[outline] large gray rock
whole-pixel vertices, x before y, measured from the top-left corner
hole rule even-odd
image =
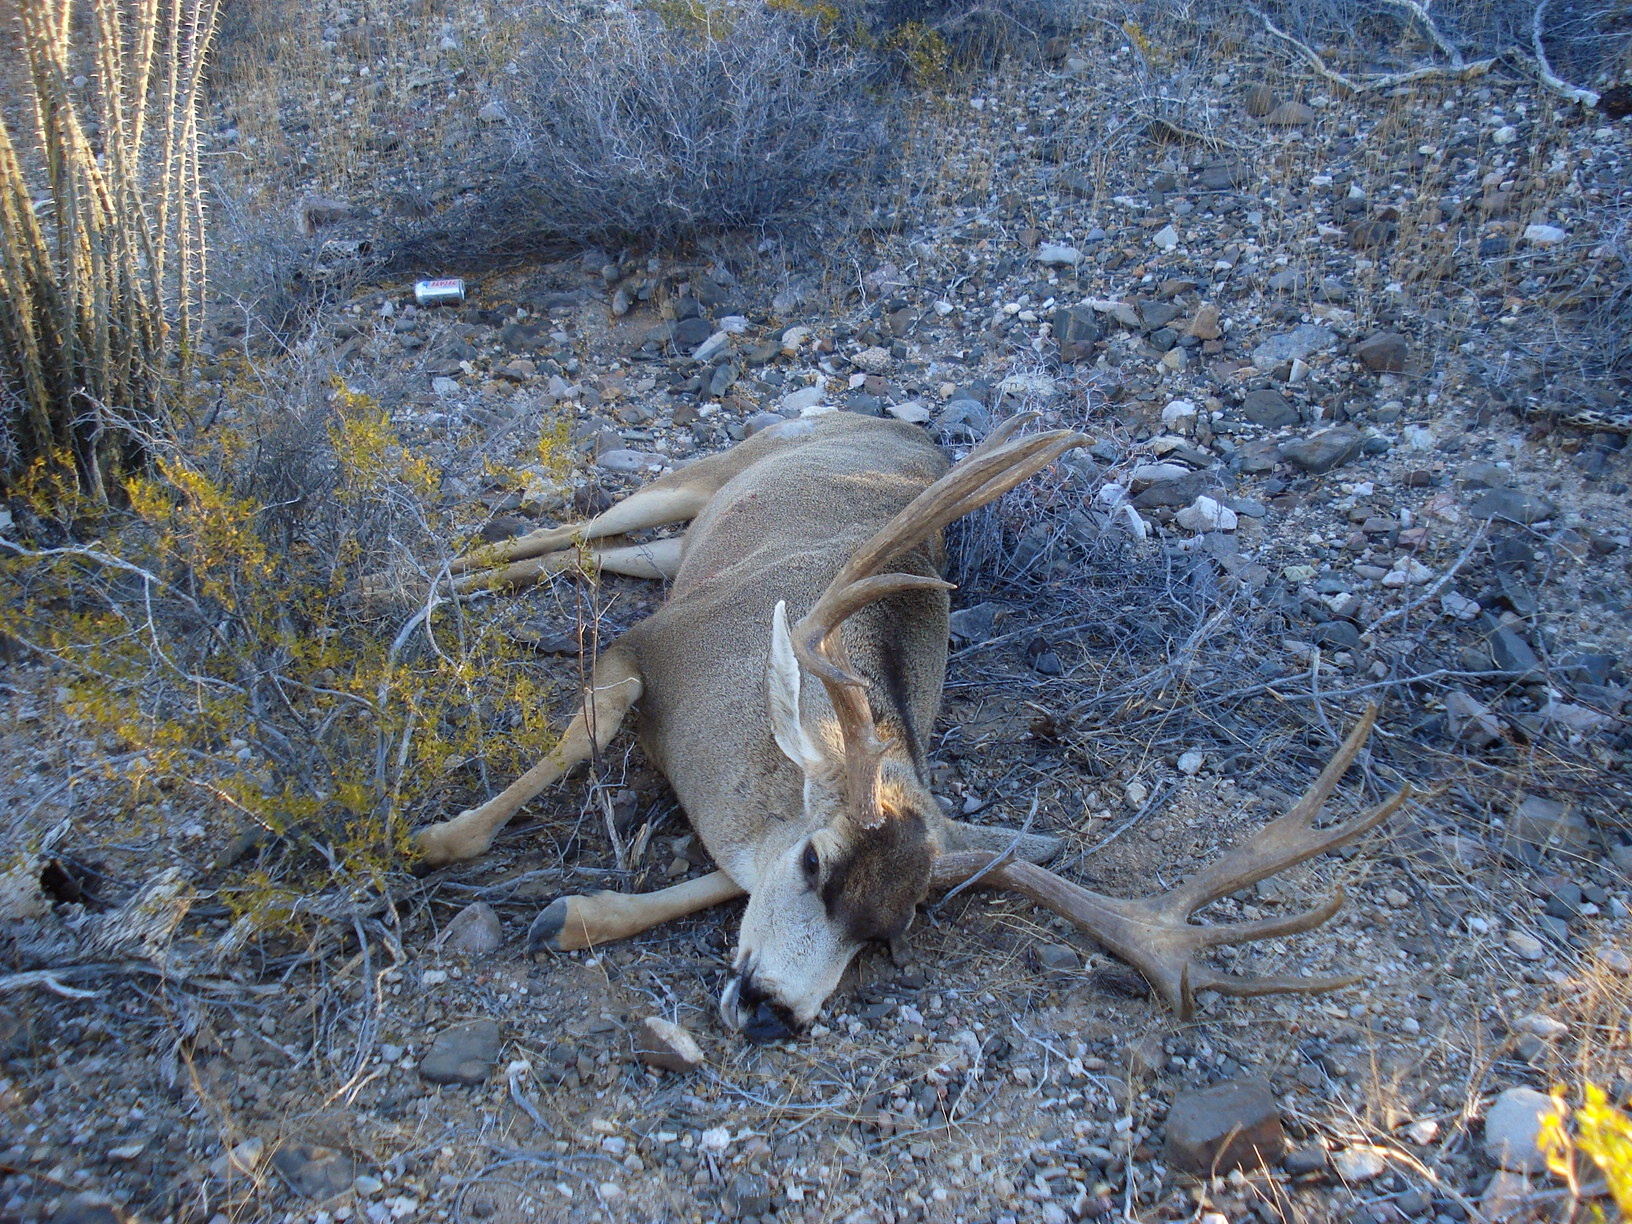
[[[1472,502],[1468,510],[1474,517],[1486,519],[1499,518],[1522,524],[1529,524],[1552,518],[1557,512],[1555,507],[1544,499],[1517,489],[1509,488],[1492,488],[1483,493]]]
[[[480,1085],[490,1076],[499,1058],[502,1042],[499,1026],[496,1021],[484,1019],[451,1027],[440,1032],[419,1066],[420,1076],[431,1084]]]
[[[1317,324],[1300,324],[1291,331],[1270,338],[1259,345],[1252,352],[1252,363],[1262,370],[1270,370],[1283,363],[1296,359],[1305,360],[1313,354],[1330,348],[1337,343],[1337,334],[1330,329]]]
[[[1500,1167],[1512,1172],[1527,1173],[1542,1172],[1546,1167],[1546,1157],[1539,1144],[1543,1118],[1555,1108],[1546,1094],[1528,1087],[1510,1088],[1500,1094],[1487,1113],[1485,1121],[1484,1149],[1488,1158]]]
[[[1248,392],[1241,403],[1241,415],[1252,423],[1271,428],[1280,428],[1296,424],[1300,419],[1299,411],[1280,393],[1268,387]]]
[[[494,908],[483,902],[476,902],[462,909],[448,925],[435,942],[435,946],[444,952],[470,957],[488,955],[500,947],[503,939],[502,924]]]
[[[1361,341],[1355,348],[1356,355],[1371,371],[1397,373],[1405,371],[1409,350],[1408,342],[1402,335],[1390,332],[1377,332]]]
[[[1278,448],[1281,458],[1302,470],[1315,474],[1321,474],[1351,460],[1361,452],[1364,442],[1358,431],[1348,426],[1338,426],[1307,438],[1287,443]]]
[[[1197,1176],[1220,1174],[1236,1168],[1257,1169],[1280,1160],[1286,1141],[1281,1118],[1269,1084],[1259,1077],[1244,1077],[1223,1082],[1208,1088],[1181,1093],[1173,1102],[1167,1118],[1166,1152],[1171,1165]]]

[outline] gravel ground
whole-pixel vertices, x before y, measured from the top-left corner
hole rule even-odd
[[[1591,1076],[1625,1100],[1632,856],[1626,806],[1629,549],[1626,389],[1602,367],[1616,340],[1600,304],[1626,278],[1632,124],[1576,115],[1528,86],[1501,78],[1356,101],[1269,70],[1256,54],[1195,70],[1177,138],[1154,128],[1123,40],[1086,34],[1053,65],[1016,66],[929,106],[911,157],[933,166],[887,228],[854,234],[828,261],[727,241],[684,261],[599,251],[473,280],[465,306],[420,311],[402,282],[355,288],[323,324],[350,385],[380,396],[407,440],[438,464],[478,451],[505,460],[506,477],[449,480],[447,497],[483,507],[490,539],[604,503],[657,472],[803,410],[828,406],[922,422],[956,451],[1017,409],[1088,432],[1095,444],[960,531],[959,617],[934,781],[949,806],[982,821],[1043,824],[1066,837],[1072,878],[1125,896],[1160,888],[1287,807],[1368,699],[1385,703],[1373,756],[1332,805],[1346,815],[1409,779],[1419,794],[1382,834],[1212,906],[1210,920],[1276,915],[1339,883],[1349,904],[1318,933],[1220,958],[1241,970],[1363,971],[1365,983],[1323,998],[1203,1001],[1193,1022],[1177,1022],[1128,970],[1045,914],[1013,899],[966,894],[922,921],[906,968],[864,955],[804,1041],[746,1048],[714,1016],[735,915],[706,913],[613,948],[531,962],[525,926],[563,888],[647,888],[709,869],[661,781],[632,749],[603,789],[641,851],[621,878],[581,785],[557,789],[484,860],[403,885],[375,940],[273,948],[186,982],[143,971],[82,981],[89,999],[33,989],[0,994],[0,1220],[970,1220],[1522,1220],[1558,1208],[1554,1180],[1493,1148],[1497,1096]],[[430,49],[402,59],[371,8],[323,19],[334,96],[291,88],[276,108],[221,105],[221,149],[263,151],[267,190],[345,190],[351,216],[318,228],[344,244],[380,230],[409,193],[438,208],[459,198],[447,151],[482,130],[480,94],[458,92],[455,51],[487,45],[476,15],[417,27]],[[94,865],[114,901],[188,846],[209,861],[225,839],[207,811],[178,812],[175,837],[140,828],[92,767],[117,748],[78,739],[45,674],[12,666],[2,740],[15,834],[76,821],[68,862]],[[1169,1120],[1196,1091],[1243,1078],[1268,1083],[1267,1164],[1212,1179],[1185,1176]],[[572,689],[577,664],[546,649],[576,622],[567,579],[481,613],[520,618],[541,640],[538,668]],[[680,1022],[707,1059],[685,1074],[652,1070],[635,1055],[637,1028],[651,1015]],[[539,429],[568,420],[577,464],[565,483],[535,462]],[[636,619],[659,593],[608,581],[606,631]],[[351,180],[299,182],[344,136]]]

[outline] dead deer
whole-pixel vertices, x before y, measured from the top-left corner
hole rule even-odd
[[[1314,831],[1314,816],[1365,739],[1370,713],[1296,808],[1218,862],[1160,897],[1132,902],[1098,896],[1037,865],[1057,852],[1058,838],[967,824],[945,816],[928,786],[925,742],[939,711],[947,653],[949,584],[943,580],[943,527],[1014,488],[1086,438],[1064,431],[1017,437],[1022,418],[1011,419],[953,468],[922,429],[897,422],[834,412],[787,422],[662,477],[582,526],[543,531],[455,563],[454,588],[518,586],[581,563],[586,548],[601,571],[669,579],[667,602],[599,655],[581,710],[543,761],[487,803],[421,831],[416,845],[432,866],[479,856],[520,808],[570,768],[606,748],[626,713],[637,705],[642,748],[667,779],[719,870],[647,895],[597,893],[556,899],[531,925],[529,949],[564,951],[623,939],[664,921],[748,894],[732,968],[719,1005],[724,1022],[754,1042],[783,1038],[811,1023],[860,947],[875,940],[898,948],[928,892],[966,882],[1015,890],[1065,917],[1139,969],[1175,1010],[1188,1015],[1195,988],[1241,995],[1331,989],[1356,979],[1239,978],[1192,963],[1206,947],[1309,930],[1337,912],[1342,895],[1295,917],[1206,928],[1187,921],[1200,906],[1350,840],[1387,818],[1404,794],[1343,825]],[[688,520],[685,536],[632,545],[616,536]]]

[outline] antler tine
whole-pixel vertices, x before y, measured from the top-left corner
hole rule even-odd
[[[1366,743],[1379,711],[1374,702],[1368,706],[1342,745],[1294,807],[1221,858],[1186,880],[1167,895],[1173,912],[1188,915],[1203,904],[1244,888],[1317,855],[1345,846],[1387,818],[1404,800],[1405,792],[1350,821],[1316,832],[1312,825],[1339,781]]]
[[[821,680],[837,715],[845,747],[847,785],[851,806],[857,813],[868,811],[885,743],[879,739],[865,693],[865,679],[853,671],[837,628],[864,606],[906,590],[949,589],[951,585],[938,578],[900,573],[880,573],[891,561],[954,521],[1006,493],[1069,449],[1089,441],[1085,436],[1060,430],[1010,441],[1011,434],[1032,417],[1025,414],[1000,426],[983,444],[915,498],[852,555],[814,605],[793,628],[790,635],[798,663]]]
[[[1376,706],[1369,708],[1336,756],[1293,810],[1166,894],[1135,900],[1110,898],[1081,887],[1041,867],[1026,862],[1001,862],[991,852],[968,852],[943,856],[936,865],[931,887],[951,887],[979,875],[982,886],[1010,888],[1066,918],[1112,952],[1136,967],[1182,1020],[1192,1015],[1194,989],[1208,989],[1235,996],[1281,993],[1322,993],[1360,981],[1355,975],[1316,978],[1235,976],[1195,963],[1194,956],[1208,948],[1300,933],[1317,927],[1335,915],[1345,901],[1341,887],[1318,904],[1296,915],[1206,927],[1190,925],[1189,916],[1201,905],[1329,849],[1344,845],[1382,822],[1408,799],[1409,787],[1359,817],[1328,830],[1313,831],[1314,817],[1362,746],[1376,716]]]

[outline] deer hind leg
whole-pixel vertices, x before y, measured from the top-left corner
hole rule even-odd
[[[622,940],[668,921],[740,897],[745,891],[724,871],[715,871],[705,876],[647,894],[624,894],[607,891],[557,898],[530,925],[527,947],[530,953],[570,951]]]
[[[681,537],[670,537],[645,543],[607,547],[591,546],[584,550],[568,549],[513,562],[498,570],[467,573],[453,580],[453,590],[460,594],[489,589],[515,590],[531,585],[548,575],[579,567],[640,578],[672,580],[678,570],[683,544]]]
[[[539,763],[492,799],[451,819],[426,827],[415,836],[416,847],[429,865],[438,866],[470,859],[485,853],[498,831],[527,803],[576,764],[603,750],[615,735],[625,714],[640,697],[644,685],[632,652],[614,645],[598,658],[582,708],[566,728],[557,746]]]

